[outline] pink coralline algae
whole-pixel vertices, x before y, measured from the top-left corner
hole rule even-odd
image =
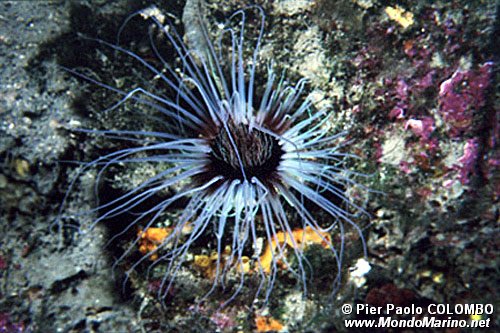
[[[3,256],[1,254],[0,257],[0,270],[5,270],[7,267],[7,263]]]
[[[0,313],[0,333],[22,333],[26,331],[25,326],[23,322],[19,322],[13,323],[10,318],[9,314],[5,313]]]
[[[410,174],[411,172],[411,166],[409,162],[405,161],[400,161],[399,167],[401,171],[405,173],[406,174]]]
[[[228,315],[223,313],[217,312],[210,317],[211,321],[216,324],[217,328],[221,330],[233,329],[236,325],[236,324],[232,318]]]
[[[389,114],[389,118],[392,120],[393,119],[398,119],[396,120],[403,119],[404,119],[404,109],[399,106],[395,106],[390,112]]]
[[[395,106],[391,110],[389,114],[389,119],[404,119],[406,110],[407,112],[409,100],[408,91],[408,84],[404,79],[398,78],[396,82],[392,92],[389,96],[390,99],[395,102]],[[392,84],[392,80],[388,80],[387,84],[390,85]]]
[[[435,129],[435,123],[433,117],[422,117],[422,119],[416,119],[412,118],[407,120],[405,123],[405,130],[411,130],[419,139],[420,148],[425,150],[422,152],[420,152],[418,157],[414,156],[416,160],[422,161],[427,161],[427,162],[423,164],[427,164],[429,157],[437,152],[439,145],[439,140],[435,137],[431,137]]]
[[[477,158],[478,152],[478,147],[477,143],[475,139],[471,139],[467,141],[467,142],[464,148],[464,152],[463,156],[458,159],[458,162],[462,165],[458,167],[459,173],[458,178],[460,182],[464,185],[468,184],[469,180],[469,176],[473,171],[474,166]]]
[[[426,73],[423,77],[419,78],[419,79],[416,84],[417,88],[424,90],[433,86],[434,82],[434,78],[436,71],[434,70],[430,70],[430,71]]]
[[[485,105],[485,91],[489,84],[490,78],[490,74],[493,64],[487,61],[476,70],[469,70],[465,71],[460,69],[456,70],[450,78],[442,82],[440,86],[439,96],[440,112],[444,119],[450,125],[450,133],[452,137],[457,137],[465,133],[472,123],[474,112],[478,110]]]
[[[417,119],[410,119],[406,122],[405,126],[405,130],[409,128],[415,134],[424,140],[429,140],[430,137],[435,128],[434,124],[434,120],[430,117],[425,117],[421,120]]]

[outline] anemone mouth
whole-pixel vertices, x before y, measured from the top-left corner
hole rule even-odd
[[[264,184],[271,184],[279,179],[278,168],[285,152],[277,138],[270,134],[247,124],[231,120],[226,123],[226,126],[220,127],[215,135],[208,140],[210,151],[207,155],[207,162],[202,179],[198,179],[198,182],[204,182],[215,177],[220,176],[226,181],[241,180],[239,181],[250,180],[255,177]]]

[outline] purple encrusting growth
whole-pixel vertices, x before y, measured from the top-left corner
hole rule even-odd
[[[8,266],[7,262],[3,255],[0,255],[0,270],[5,270]]]
[[[424,142],[428,142],[435,128],[434,122],[433,118],[429,117],[424,117],[421,119],[410,119],[406,121],[405,128],[406,129],[410,128],[416,136],[417,135]]]
[[[13,322],[9,314],[7,313],[0,313],[0,333],[21,333],[28,332],[24,323],[20,321],[18,322]]]
[[[478,112],[485,104],[485,90],[488,88],[490,80],[490,73],[493,65],[490,61],[479,66],[478,70],[465,70],[457,69],[450,78],[444,81],[440,84],[439,95],[439,110],[444,119],[450,127],[450,133],[452,137],[457,137],[465,133],[470,127],[472,123],[474,112]]]
[[[472,125],[475,114],[482,112],[493,112],[493,110],[485,110],[486,100],[486,92],[489,87],[491,78],[491,73],[493,66],[493,62],[485,62],[475,70],[463,70],[457,69],[449,79],[445,80],[440,84],[439,95],[439,111],[443,118],[446,122],[450,137],[455,139],[463,136],[472,134]],[[456,178],[463,185],[469,184],[470,176],[476,172],[475,170],[480,151],[478,146],[480,141],[476,136],[466,140],[463,150],[463,154],[458,160],[458,164],[452,167],[459,172]],[[487,117],[483,113],[483,117]]]
[[[388,114],[388,118],[397,123],[403,122],[405,130],[410,130],[418,139],[418,147],[413,143],[408,143],[407,147],[411,150],[414,157],[413,162],[401,161],[400,170],[407,174],[411,173],[412,164],[428,169],[432,159],[437,161],[437,155],[444,140],[436,134],[436,124],[435,117],[441,117],[445,125],[438,130],[444,131],[445,136],[455,140],[473,135],[472,128],[474,116],[480,112],[484,112],[486,93],[491,80],[492,62],[484,62],[475,69],[463,70],[457,64],[456,69],[444,68],[430,68],[431,55],[432,48],[423,48],[416,46],[418,40],[404,43],[404,51],[414,66],[412,73],[409,77],[404,77],[400,74],[394,78],[384,78],[385,82],[390,89],[384,93],[386,106],[391,108]],[[448,170],[444,167],[446,173],[458,171],[456,178],[464,185],[469,183],[469,175],[474,172],[475,162],[478,156],[477,138],[467,139],[462,158]],[[435,96],[435,104],[438,110],[438,114],[429,113],[431,105],[426,108],[415,103],[424,100],[425,93]],[[455,44],[450,44],[448,48],[453,48]]]
[[[463,57],[470,49],[471,40],[467,40],[463,30],[466,26],[450,16],[445,18],[438,5],[425,8],[420,12],[419,27],[403,34],[392,24],[382,25],[376,22],[368,31],[371,41],[360,49],[352,62],[361,73],[353,83],[359,85],[374,85],[373,96],[376,102],[376,114],[386,114],[386,118],[368,129],[374,136],[373,144],[375,160],[380,162],[385,160],[380,139],[389,131],[389,138],[405,129],[404,151],[399,153],[402,158],[398,163],[399,170],[406,175],[417,175],[419,171],[429,172],[433,171],[442,176],[445,184],[459,182],[464,185],[470,185],[470,176],[477,175],[491,179],[491,166],[497,160],[492,154],[484,159],[487,163],[482,162],[483,156],[487,151],[480,146],[486,145],[494,151],[495,128],[491,128],[486,131],[477,128],[496,126],[491,124],[481,125],[482,119],[488,118],[488,113],[494,113],[487,100],[492,78],[494,63],[487,57],[475,57],[475,63],[471,62],[472,58]],[[384,56],[384,44],[398,50],[401,63],[396,71],[383,71],[397,59],[389,58],[389,63]],[[493,138],[486,140],[481,136]]]
[[[471,135],[472,122],[476,113],[484,111],[486,91],[490,84],[492,63],[487,62],[479,66],[477,70],[462,70],[458,69],[447,79],[440,83],[438,97],[439,112],[445,123],[445,128],[450,138],[458,139],[465,135]],[[416,151],[418,161],[427,160],[439,150],[440,139],[432,135],[436,129],[434,118],[430,116],[415,116],[405,121],[404,128],[413,132],[419,139],[420,144],[424,151]],[[398,80],[394,89],[397,103],[390,113],[390,117],[396,120],[405,118],[405,110],[413,111],[409,96],[409,91],[414,94],[423,87],[430,88],[431,77],[437,72],[433,70],[416,80],[414,86],[409,87],[403,79]],[[452,166],[452,170],[458,171],[456,178],[464,185],[469,184],[469,177],[474,171],[475,164],[478,157],[478,138],[472,138],[466,140],[463,156],[459,159],[457,164]],[[402,161],[399,168],[406,173],[410,173],[410,163]]]
[[[472,172],[478,156],[478,145],[476,139],[469,139],[466,144],[464,148],[464,152],[463,156],[458,159],[458,161],[461,165],[459,167],[459,173],[458,178],[461,183],[465,185],[469,183],[469,176]]]
[[[375,244],[374,238],[385,245],[372,245],[369,250],[394,259],[383,260],[387,265],[387,275],[399,280],[400,285],[407,287],[406,281],[412,281],[410,289],[416,297],[405,293],[403,288],[394,288],[382,296],[378,305],[396,303],[394,295],[407,304],[423,301],[445,299],[452,303],[495,301],[494,285],[498,250],[498,201],[500,190],[498,174],[499,156],[499,128],[498,89],[498,64],[492,61],[498,52],[498,23],[499,7],[493,4],[461,7],[449,2],[434,2],[415,6],[408,4],[402,8],[412,13],[415,20],[411,26],[403,28],[393,21],[372,20],[363,31],[369,38],[356,51],[353,64],[357,70],[357,75],[348,85],[357,87],[349,97],[347,107],[361,109],[355,116],[361,124],[359,140],[364,143],[363,150],[368,152],[365,156],[375,157],[388,180],[384,185],[392,184],[387,191],[395,198],[383,208],[392,218],[384,215],[373,224],[383,235],[379,237],[375,232],[370,234],[371,244]],[[364,301],[368,303],[382,288],[374,281]],[[432,278],[421,276],[422,271],[428,273]],[[384,226],[390,223],[390,230],[387,234]],[[363,91],[363,97],[358,98],[358,91]],[[398,232],[403,236],[396,242]],[[366,143],[366,137],[370,137],[372,142]],[[492,21],[497,28],[491,29]]]

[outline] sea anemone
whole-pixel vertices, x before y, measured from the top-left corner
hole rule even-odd
[[[347,194],[347,190],[357,185],[354,179],[359,174],[345,168],[345,160],[355,156],[344,151],[346,132],[331,134],[329,109],[318,110],[304,93],[307,83],[304,78],[293,85],[276,75],[271,65],[267,67],[267,78],[256,75],[265,17],[260,6],[234,12],[220,33],[217,43],[212,43],[207,28],[202,24],[202,34],[207,47],[204,51],[188,48],[173,25],[153,8],[135,14],[151,19],[171,47],[178,60],[177,67],[170,63],[161,55],[153,37],[151,44],[156,60],[147,59],[119,45],[97,40],[100,44],[131,57],[157,78],[154,88],[140,87],[125,91],[99,81],[72,69],[68,71],[121,96],[120,101],[106,110],[115,109],[131,102],[154,111],[163,130],[159,131],[142,129],[140,124],[133,130],[90,130],[80,129],[76,131],[123,139],[130,146],[100,157],[79,169],[79,175],[90,169],[99,169],[97,180],[111,167],[136,163],[158,163],[161,167],[158,172],[135,187],[86,213],[98,214],[91,226],[132,211],[135,216],[116,237],[137,229],[136,237],[119,258],[118,263],[136,252],[141,243],[143,256],[128,268],[129,274],[145,263],[153,266],[162,265],[164,274],[159,291],[161,298],[167,294],[197,242],[203,239],[215,252],[212,286],[206,295],[211,294],[217,287],[226,285],[228,275],[236,276],[239,281],[228,301],[240,292],[246,278],[251,275],[260,281],[255,293],[268,299],[281,269],[288,271],[300,281],[306,294],[310,264],[305,255],[306,241],[297,240],[297,230],[307,230],[308,237],[322,240],[323,245],[335,257],[334,290],[340,282],[344,244],[345,224],[352,226],[358,233],[366,253],[362,232],[353,219],[363,211]],[[245,56],[246,25],[249,11],[260,14],[260,26],[251,46],[251,56]],[[183,208],[168,231],[157,229],[164,214],[173,208],[174,204]],[[265,244],[273,244],[265,269],[259,254]],[[155,243],[142,244],[148,229]],[[163,198],[143,210],[145,204],[158,197]],[[329,239],[330,232],[337,235],[336,242]],[[68,194],[73,190],[76,181],[72,181]],[[246,265],[249,259],[252,263],[250,270]]]

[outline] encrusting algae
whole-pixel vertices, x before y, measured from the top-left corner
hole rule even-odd
[[[256,332],[272,332],[270,331],[277,332],[283,330],[284,326],[282,323],[275,319],[271,317],[263,316],[256,316],[255,318]]]
[[[139,229],[138,234],[140,238],[139,243],[139,250],[142,254],[146,254],[157,250],[158,246],[161,245],[165,238],[172,232],[172,228],[153,228],[153,227],[145,230]],[[154,261],[158,259],[158,253],[156,252],[150,255],[150,260]]]
[[[325,248],[331,247],[331,237],[329,233],[316,231],[310,227],[306,227],[305,229],[297,229],[292,232],[293,239],[289,237],[288,233],[282,232],[278,232],[275,239],[274,237],[269,245],[268,243],[263,255],[260,258],[260,263],[262,266],[262,270],[266,273],[270,273],[273,258],[277,245],[282,245],[286,244],[291,247],[305,247],[311,244],[321,244]]]
[[[412,25],[414,22],[414,14],[399,7],[398,6],[394,7],[389,6],[385,8],[386,15],[387,14],[390,19],[395,21],[399,24],[405,29]]]
[[[329,233],[316,231],[310,227],[293,230],[291,236],[285,232],[278,232],[268,245],[261,256],[258,264],[252,268],[250,258],[246,256],[242,257],[237,269],[249,274],[262,270],[266,274],[270,274],[273,259],[276,255],[276,247],[286,245],[293,248],[298,247],[304,248],[312,244],[319,244],[325,248],[331,247],[331,237]],[[139,245],[139,250],[143,255],[157,250],[158,246],[171,234],[172,228],[149,228],[144,231],[141,229],[137,232],[140,238]],[[215,250],[209,255],[202,254],[195,255],[193,265],[199,271],[206,277],[211,279],[215,278],[217,267],[217,262],[219,255]],[[226,259],[231,255],[231,246],[226,246],[220,257],[220,264],[224,266]],[[158,259],[158,253],[154,252],[149,259],[154,261]],[[280,262],[281,267],[285,268],[284,263]]]
[[[206,277],[212,279],[216,278],[217,270],[217,260],[219,259],[221,266],[225,265],[226,260],[231,254],[231,247],[227,245],[219,258],[219,254],[215,251],[211,252],[210,255],[205,255],[203,254],[194,256],[194,264],[193,262],[194,267]]]

